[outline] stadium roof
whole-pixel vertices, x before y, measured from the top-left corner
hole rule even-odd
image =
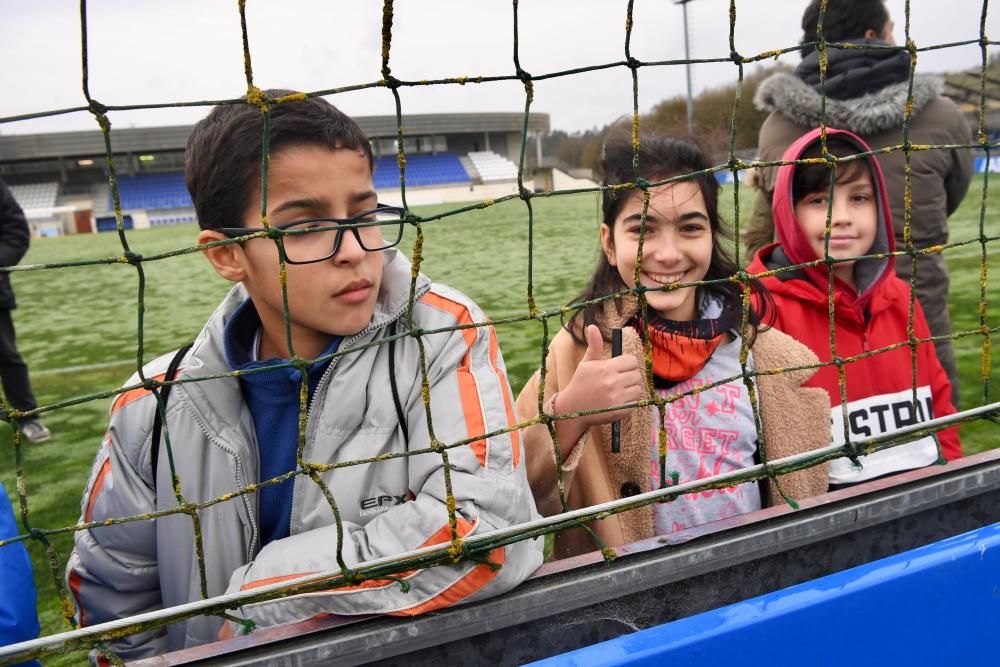
[[[105,150],[103,134],[98,130],[55,133],[15,135],[0,135],[0,160],[5,162],[65,157],[70,158],[104,155]],[[499,112],[495,113],[448,113],[403,115],[404,132],[408,136],[420,136],[496,132],[521,132],[525,116],[518,112]],[[160,151],[184,150],[192,125],[143,128],[111,128],[111,142],[114,153],[144,153]],[[357,121],[370,138],[395,138],[397,133],[397,121],[394,115],[357,117]],[[528,120],[528,130],[534,132],[547,132],[550,128],[550,115],[543,113],[530,113]]]

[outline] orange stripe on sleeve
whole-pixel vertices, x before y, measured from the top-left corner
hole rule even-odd
[[[111,471],[111,462],[109,457],[103,464],[96,478],[92,489],[90,493],[84,517],[85,522],[92,522],[92,513],[98,496],[102,490],[105,478]]]
[[[70,570],[68,579],[71,593],[73,596],[78,614],[80,628],[87,626],[86,614],[85,610],[80,601],[80,595],[81,579],[75,568]],[[98,652],[96,656],[97,663],[99,667],[109,667],[111,664],[108,658],[103,653]]]
[[[285,581],[314,574],[316,572],[301,572],[258,580],[242,585],[240,591],[250,590]]]
[[[485,586],[499,574],[499,569],[495,570],[488,564],[479,564],[454,584],[437,595],[423,603],[409,608],[390,613],[389,615],[404,616],[412,616],[425,613],[453,605],[465,599]],[[495,563],[503,565],[505,558],[505,547],[498,547],[490,552],[489,558]]]
[[[416,606],[390,613],[389,615],[404,616],[412,616],[451,606],[471,595],[494,579],[499,572],[487,564],[481,564],[472,569],[451,586],[428,600]],[[420,546],[424,547],[451,541],[451,525],[446,525]],[[460,539],[472,532],[475,527],[463,518],[457,516],[456,531]],[[491,551],[489,558],[494,562],[503,565],[505,558],[505,547],[499,547]]]
[[[391,585],[398,585],[398,582],[394,580],[376,579],[370,579],[353,586],[335,588],[317,591],[313,593],[341,593],[368,589],[381,588]],[[290,580],[315,574],[315,572],[302,572],[264,579],[254,581],[241,586],[241,591],[254,589]],[[411,570],[392,575],[396,577],[404,579],[414,574],[418,570]]]
[[[79,623],[80,627],[86,626],[86,617],[85,610],[81,604],[80,599],[80,595],[81,579],[75,568],[70,570],[69,577],[69,586],[75,602],[79,617]]]
[[[300,572],[258,580],[242,585],[240,590],[250,590],[285,581],[314,574],[316,572]],[[378,588],[399,583],[393,580],[371,579],[354,586],[337,588],[318,592],[340,593],[365,589]],[[422,548],[451,541],[451,526],[447,524],[421,544],[418,548]],[[474,529],[475,525],[470,523],[462,517],[457,517],[456,526],[457,535],[461,538],[469,534]],[[399,578],[406,578],[414,574],[418,570],[410,570],[393,575]]]
[[[485,420],[481,407],[478,387],[471,370],[470,352],[478,334],[473,327],[461,330],[469,351],[463,357],[457,372],[460,400],[469,438],[486,433]],[[453,316],[459,325],[470,324],[474,322],[468,309],[461,304],[450,300],[430,291],[422,297],[421,301]],[[481,466],[487,466],[488,443],[484,440],[477,440],[469,444]]]
[[[474,322],[468,309],[463,304],[453,301],[433,292],[428,292],[419,300],[453,316],[459,325],[464,325],[473,324]],[[475,342],[477,336],[477,332],[475,328],[464,328],[461,332],[466,342],[467,346],[471,349]]]
[[[125,406],[151,393],[151,391],[143,387],[139,387],[122,393],[117,396],[112,404],[111,413],[112,415]],[[166,373],[162,373],[150,379],[160,382],[164,380]],[[179,375],[182,369],[178,369],[178,375]]]
[[[492,325],[488,330],[490,335],[490,357],[491,365],[497,375],[500,384],[509,425],[517,424],[517,420],[511,400],[511,392],[506,375],[500,370],[497,362],[498,356],[498,338]],[[519,430],[510,431],[512,450],[512,465],[515,470],[519,464],[520,448]]]
[[[478,387],[474,377],[468,367],[467,361],[463,361],[463,366],[458,369],[457,376],[463,411],[469,437],[483,434],[486,430],[482,412],[480,408],[478,398],[479,394]],[[486,467],[488,454],[488,444],[486,440],[478,440],[468,443],[481,467]],[[469,359],[467,354],[465,360]]]
[[[451,529],[450,524],[447,524],[439,530],[424,542],[417,548],[422,548],[451,541]],[[463,538],[467,535],[474,529],[474,525],[470,523],[462,517],[456,517],[456,532],[459,538]]]

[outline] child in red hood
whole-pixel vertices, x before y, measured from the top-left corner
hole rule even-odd
[[[811,262],[828,256],[839,262],[786,270],[763,279],[776,304],[773,326],[806,344],[824,363],[832,360],[829,314],[830,266],[833,273],[835,343],[838,358],[854,359],[843,365],[845,381],[843,390],[836,364],[822,367],[805,385],[826,388],[832,404],[832,432],[834,443],[844,443],[846,434],[854,442],[956,412],[950,400],[950,383],[936,356],[933,343],[920,343],[916,349],[916,378],[908,332],[911,288],[894,274],[895,257],[849,258],[895,252],[892,222],[881,169],[873,157],[839,162],[830,205],[830,167],[824,164],[784,165],[778,171],[772,209],[778,241],[761,249],[747,269],[754,274]],[[830,462],[830,486],[851,484],[901,471],[922,467],[939,461],[939,451],[948,460],[962,456],[957,426],[909,443],[860,457],[860,469],[844,457]],[[827,128],[827,152],[841,158],[871,150],[865,142],[850,132]],[[801,137],[782,156],[786,161],[823,157],[819,128]],[[914,301],[913,326],[916,339],[927,339],[931,335],[920,305]],[[900,346],[858,359],[852,358],[896,345]],[[828,216],[830,221],[829,241],[826,232]],[[917,402],[913,402],[914,379]]]

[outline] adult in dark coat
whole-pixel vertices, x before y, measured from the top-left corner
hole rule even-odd
[[[850,131],[862,137],[874,150],[902,144],[904,114],[909,88],[909,52],[884,48],[893,45],[893,24],[882,0],[830,0],[823,22],[826,41],[868,45],[876,48],[827,49],[826,102],[826,126]],[[972,174],[973,159],[971,150],[946,148],[911,152],[911,231],[914,248],[921,249],[948,243],[948,217],[958,208],[967,192]],[[761,82],[753,101],[758,108],[771,112],[760,129],[758,158],[763,161],[777,160],[796,139],[821,123],[821,104],[818,51],[811,49],[803,52],[803,60],[793,73],[777,73]],[[941,95],[944,80],[930,75],[914,74],[912,110],[908,140],[915,145],[968,145],[972,130],[953,101]],[[941,252],[918,256],[916,293],[934,336],[951,335],[951,325],[947,307],[949,275]],[[758,172],[759,192],[745,238],[749,256],[773,240],[774,228],[771,218],[771,199],[777,169],[765,167]],[[885,175],[898,249],[904,249],[904,151],[898,150],[876,156]],[[936,351],[952,385],[952,401],[958,406],[958,375],[951,339],[936,342]],[[813,0],[802,15],[803,43],[816,41],[820,0]],[[909,283],[913,262],[903,256],[896,261],[896,274]]]
[[[0,271],[0,379],[3,389],[6,407],[26,412],[38,407],[31,389],[27,367],[17,349],[11,310],[17,307],[8,272]],[[4,182],[0,179],[0,266],[8,267],[17,265],[28,250],[30,239],[30,231],[23,211]],[[36,417],[19,421],[22,434],[29,442],[40,442],[50,439],[51,433]]]

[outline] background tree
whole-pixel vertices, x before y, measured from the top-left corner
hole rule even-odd
[[[694,100],[695,133],[718,151],[722,160],[728,150],[733,110],[736,97],[736,83],[703,91]],[[631,125],[627,118],[611,125],[571,134],[556,129],[546,136],[543,145],[545,152],[567,167],[591,169],[596,177],[600,176],[601,149],[607,133],[621,124]],[[753,97],[760,82],[775,72],[791,70],[784,63],[758,69],[744,78],[739,107],[736,118],[736,150],[752,149],[756,146],[759,130],[767,114],[756,109],[753,104]],[[678,95],[661,101],[639,119],[644,130],[658,131],[687,132],[686,96]]]

